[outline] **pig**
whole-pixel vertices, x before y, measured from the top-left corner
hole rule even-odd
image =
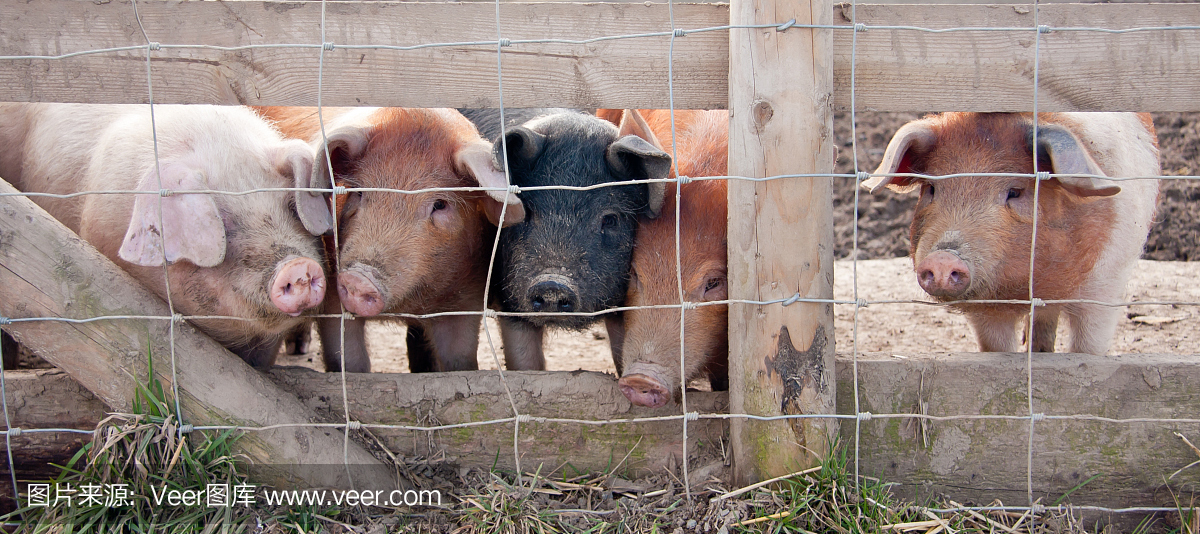
[[[1028,319],[1029,304],[971,304],[972,300],[1028,299],[1030,254],[1034,211],[1034,180],[1028,177],[979,177],[970,173],[1034,173],[1034,148],[1037,152],[1036,170],[1060,174],[1087,174],[1111,177],[1159,176],[1157,138],[1149,115],[1128,113],[1039,113],[1035,140],[1033,114],[983,113],[943,113],[905,124],[892,138],[876,173],[968,174],[939,180],[910,177],[874,176],[862,184],[873,192],[885,186],[897,192],[921,190],[911,227],[910,250],[918,283],[929,295],[966,314],[982,352],[1015,352],[1024,343],[1018,336],[1019,327]],[[1155,211],[1159,185],[1157,179],[1117,181],[1077,176],[1061,176],[1042,181],[1039,187],[1033,297],[1046,300],[1079,299],[1118,303],[1146,240]],[[1121,310],[1092,303],[1049,304],[1036,309],[1029,341],[1034,352],[1053,352],[1060,313],[1066,315],[1071,352],[1101,355],[1107,353]]]
[[[661,210],[665,188],[663,182],[645,182],[669,177],[670,156],[647,141],[590,114],[569,110],[541,109],[505,110],[506,127],[502,137],[498,110],[461,110],[477,125],[484,136],[494,141],[497,167],[508,167],[511,183],[523,188],[538,186],[590,186],[612,183],[624,184],[583,191],[555,189],[521,191],[525,219],[501,231],[493,281],[494,306],[505,312],[573,312],[577,315],[537,315],[503,316],[499,319],[507,369],[545,369],[542,339],[546,326],[579,330],[595,322],[597,313],[624,304],[638,215],[656,216]],[[621,319],[619,313],[601,314],[610,333],[610,344],[620,347]]]
[[[177,312],[189,316],[230,316],[242,319],[190,319],[193,324],[256,368],[271,367],[285,334],[312,321],[303,313],[320,305],[326,290],[325,260],[319,236],[331,230],[333,221],[326,197],[318,192],[255,192],[241,196],[218,194],[176,194],[162,197],[144,194],[98,194],[67,198],[33,197],[34,201],[165,300],[168,296]],[[150,107],[126,105],[0,104],[0,173],[22,191],[58,194],[111,190],[217,190],[234,192],[261,188],[312,187],[313,150],[305,143],[285,140],[271,126],[244,107],[155,105],[153,131]],[[155,130],[159,163],[155,161]]]
[[[491,187],[500,191],[352,192],[337,199],[339,249],[334,252],[332,239],[326,241],[337,275],[337,291],[326,298],[325,314],[340,314],[342,307],[359,318],[345,322],[344,353],[340,318],[320,318],[319,327],[326,371],[369,372],[370,361],[365,344],[365,319],[396,313],[419,315],[459,311],[482,312],[485,306],[484,291],[495,229],[525,218],[519,198],[506,192],[505,175],[494,166],[492,143],[481,138],[474,125],[453,109],[357,108],[324,108],[326,146],[316,108],[258,108],[258,112],[276,123],[287,136],[309,141],[318,152],[313,182],[330,184],[326,155],[337,186],[410,190],[434,188]],[[404,318],[410,370],[414,372],[470,370],[478,369],[477,352],[481,314],[467,314],[422,319]]]
[[[637,309],[625,311],[623,349],[614,352],[619,388],[635,406],[662,407],[691,380],[707,374],[714,390],[727,390],[728,316],[727,305],[710,305],[685,311],[684,348],[684,377],[680,377],[680,316],[677,311],[664,309]],[[690,303],[727,300],[727,182],[721,179],[686,183],[680,186],[679,245],[682,260],[679,264],[685,300]],[[687,177],[724,176],[727,172],[728,150],[728,113],[724,111],[675,110],[677,142],[673,139],[670,110],[598,110],[598,115],[616,121],[634,122],[639,135],[673,155],[675,171]],[[632,258],[631,279],[625,303],[627,307],[679,304],[676,257],[676,223],[675,184],[667,184],[661,217],[640,219]]]

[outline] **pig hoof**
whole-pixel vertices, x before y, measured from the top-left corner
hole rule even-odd
[[[956,254],[945,251],[936,251],[923,259],[917,267],[918,281],[923,290],[932,296],[939,297],[958,297],[966,293],[971,283],[970,266]]]
[[[669,390],[657,380],[642,374],[634,374],[621,377],[618,384],[624,395],[635,405],[657,408],[665,405],[671,397]]]
[[[291,316],[298,316],[304,311],[320,304],[323,299],[325,290],[325,279],[323,270],[317,262],[308,258],[296,258],[285,263],[279,270],[273,281],[270,294],[272,301],[278,309]]]

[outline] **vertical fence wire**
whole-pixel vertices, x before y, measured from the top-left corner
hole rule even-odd
[[[1034,28],[1033,114],[1031,147],[1034,173],[1034,193],[1028,282],[1029,313],[1026,334],[1027,402],[1029,415],[1026,472],[1027,496],[1029,506],[1033,507],[1035,503],[1033,495],[1033,467],[1035,424],[1033,389],[1034,376],[1032,362],[1035,329],[1035,316],[1037,305],[1034,293],[1035,263],[1039,216],[1040,175],[1038,171],[1038,97],[1040,65],[1040,53],[1042,36],[1038,18],[1040,10],[1038,0],[1033,1]],[[1031,522],[1036,522],[1036,514],[1032,514]]]

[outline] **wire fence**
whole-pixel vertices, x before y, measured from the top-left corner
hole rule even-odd
[[[1198,425],[1200,418],[1117,418],[1086,414],[1051,414],[1035,412],[1033,390],[1034,379],[1032,342],[1026,352],[1027,413],[1019,415],[961,414],[939,416],[920,413],[872,413],[860,410],[858,324],[858,310],[864,307],[905,303],[946,307],[967,301],[937,302],[922,300],[871,300],[858,296],[858,255],[859,185],[877,175],[939,180],[966,175],[933,176],[907,173],[876,175],[859,170],[856,88],[859,33],[883,30],[935,34],[959,32],[1010,32],[1034,35],[1033,91],[1030,109],[1037,116],[1041,46],[1047,35],[1064,32],[1123,34],[1143,32],[1197,32],[1200,26],[1156,26],[1121,28],[1048,26],[1037,22],[1038,4],[1033,4],[1033,27],[958,27],[937,29],[900,25],[868,25],[863,23],[812,25],[785,20],[770,24],[686,28],[676,27],[672,10],[671,29],[656,32],[574,39],[506,39],[500,16],[501,3],[496,0],[496,39],[482,38],[477,41],[426,43],[404,46],[385,44],[343,45],[325,40],[325,4],[322,0],[321,43],[262,44],[235,46],[158,43],[140,27],[145,44],[68,52],[54,55],[0,55],[0,62],[61,61],[88,55],[144,51],[146,81],[152,116],[155,108],[152,71],[158,51],[191,49],[236,52],[275,48],[310,50],[319,56],[317,107],[322,110],[323,81],[328,52],[344,49],[410,51],[434,48],[495,49],[497,70],[496,91],[503,111],[505,50],[532,44],[550,44],[571,47],[613,40],[669,38],[667,92],[674,112],[675,78],[687,76],[687,69],[675,66],[674,43],[688,35],[753,29],[785,32],[805,29],[852,33],[850,117],[855,171],[850,174],[830,173],[788,174],[760,177],[738,176],[684,176],[658,181],[682,184],[700,180],[741,180],[755,182],[804,178],[831,178],[855,181],[854,209],[853,299],[805,298],[801,295],[762,301],[732,298],[705,302],[686,302],[682,281],[678,281],[679,304],[616,308],[594,313],[505,312],[489,309],[487,293],[478,309],[424,314],[384,313],[379,316],[400,319],[427,319],[451,316],[513,317],[558,316],[596,317],[603,313],[638,309],[677,310],[680,315],[680,372],[685,377],[684,315],[699,307],[722,305],[739,306],[788,306],[798,303],[820,303],[854,307],[854,413],[769,416],[689,412],[686,387],[682,390],[682,415],[596,420],[536,417],[521,412],[507,380],[488,321],[482,321],[483,332],[513,413],[504,418],[443,425],[388,425],[364,423],[351,418],[344,371],[341,379],[344,423],[299,422],[261,427],[183,424],[179,432],[232,429],[253,432],[295,427],[343,429],[346,451],[352,431],[363,428],[415,431],[431,431],[492,425],[513,425],[513,452],[518,478],[522,472],[519,439],[522,423],[557,423],[589,426],[679,420],[683,426],[683,480],[687,493],[691,492],[688,462],[688,423],[704,419],[728,420],[737,418],[760,421],[818,419],[855,422],[855,477],[859,477],[861,423],[878,419],[908,419],[933,421],[994,420],[1028,422],[1027,481],[1028,506],[980,507],[963,506],[934,512],[1007,510],[1040,512],[1065,507],[1044,507],[1034,500],[1033,468],[1036,423],[1055,420],[1094,421],[1117,425],[1143,424]],[[457,187],[414,190],[346,187],[334,184],[327,188],[261,188],[235,192],[211,189],[171,190],[160,185],[159,191],[122,190],[84,191],[67,195],[36,193],[0,194],[7,196],[70,198],[85,195],[153,195],[162,198],[182,194],[242,195],[299,191],[332,193],[335,205],[339,195],[356,192],[383,192],[402,195],[430,192],[461,192],[494,191],[509,196],[537,190],[556,189],[583,191],[620,185],[615,183],[586,187]],[[173,384],[177,389],[175,327],[182,320],[213,319],[248,321],[245,317],[180,315],[170,297],[170,279],[164,268],[169,316],[113,315],[81,318],[43,317],[1,318],[0,326],[45,321],[79,324],[100,321],[169,321]],[[1107,302],[1085,299],[1043,299],[1033,297],[1033,276],[1038,227],[1035,210],[1029,269],[1029,298],[1021,299],[969,301],[978,304],[1016,304],[1030,307],[1027,332],[1033,331],[1033,312],[1041,306],[1078,303],[1117,307],[1137,305],[1200,306],[1196,301],[1141,301]],[[1083,177],[1117,181],[1149,179],[1170,180],[1197,180],[1200,176],[1158,176],[1112,177],[1037,171],[1033,173],[972,173],[968,176],[1033,178],[1035,207],[1042,182],[1053,178]],[[15,497],[20,500],[12,454],[13,440],[25,434],[55,432],[90,433],[85,430],[57,428],[24,429],[12,427],[5,388],[4,372],[0,370],[0,387],[7,430],[5,435]],[[1071,505],[1070,509],[1118,513],[1175,512],[1176,508],[1140,507],[1116,508]],[[676,186],[676,276],[682,277],[679,250],[680,188]],[[489,246],[490,260],[486,288],[490,287],[502,229]],[[345,355],[345,321],[355,317],[347,312],[312,316],[342,320],[341,349]],[[849,3],[850,20],[856,20],[857,3]],[[141,25],[137,1],[131,3]],[[322,163],[333,177],[331,161]],[[334,240],[340,234],[334,217]],[[155,133],[155,164],[159,166]],[[177,414],[179,392],[174,390]]]

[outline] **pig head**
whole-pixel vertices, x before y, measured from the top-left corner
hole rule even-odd
[[[272,366],[284,334],[309,321],[301,313],[320,305],[326,291],[326,278],[319,236],[332,229],[332,215],[322,193],[298,192],[257,192],[240,195],[176,193],[161,197],[157,194],[87,195],[70,199],[45,199],[43,207],[187,316],[226,316],[234,318],[193,318],[190,322],[256,367]],[[304,143],[282,139],[278,132],[245,108],[213,106],[155,106],[154,130],[148,106],[84,106],[64,104],[7,104],[0,107],[0,116],[24,126],[3,132],[2,146],[16,148],[21,155],[3,163],[21,191],[63,194],[85,191],[134,190],[149,192],[195,190],[238,192],[264,188],[312,187],[313,150]],[[154,134],[158,140],[156,164]]]
[[[287,135],[310,140],[317,149],[316,183],[333,183],[353,190],[337,198],[338,234],[333,262],[337,272],[337,293],[326,300],[325,311],[339,315],[342,307],[358,317],[343,324],[341,319],[322,319],[320,329],[327,370],[370,371],[365,342],[362,320],[388,314],[418,315],[483,310],[487,264],[496,225],[510,224],[524,217],[520,200],[504,191],[438,191],[445,188],[506,187],[504,174],[493,167],[492,145],[480,137],[473,125],[453,109],[364,108],[323,110],[327,124],[323,140],[315,108],[262,108],[258,111],[278,123]],[[429,318],[397,317],[408,325],[407,339],[410,368],[415,372],[475,369],[480,315],[454,315]]]
[[[1033,114],[945,113],[909,123],[900,129],[889,144],[877,174],[910,173],[948,177],[940,179],[900,176],[875,176],[862,185],[874,191],[884,186],[899,192],[920,190],[910,234],[910,248],[918,283],[930,295],[966,313],[983,351],[1015,351],[1019,348],[1018,323],[1027,316],[1029,305],[973,303],[978,300],[1029,299],[1030,256],[1036,210],[1037,232],[1033,269],[1033,297],[1045,300],[1082,299],[1118,302],[1147,236],[1156,203],[1158,180],[1112,181],[1103,178],[1160,175],[1154,129],[1148,116],[1129,113],[1040,113],[1035,135]],[[1031,341],[1034,351],[1053,352],[1059,315],[1065,312],[1071,334],[1071,352],[1105,354],[1120,314],[1119,309],[1084,303],[1044,305],[1035,311]],[[1059,175],[1040,182],[1035,206],[1034,178],[1026,176],[978,176],[982,173],[1033,174],[1037,170]]]
[[[684,302],[701,303],[727,299],[727,183],[724,179],[689,182],[680,186],[680,203],[677,215],[675,184],[668,184],[661,214],[657,218],[641,217],[632,257],[631,279],[625,305],[631,307],[680,304],[680,282]],[[662,407],[692,379],[707,375],[714,390],[727,390],[728,316],[726,304],[701,306],[683,310],[683,369],[680,364],[680,311],[669,309],[633,309],[623,312],[623,343],[613,351],[621,390],[634,405]],[[674,171],[688,177],[724,176],[727,172],[728,136],[728,112],[676,110],[673,133],[670,110],[625,110],[618,120],[625,123],[621,128],[633,131],[675,157]],[[678,245],[681,261],[676,260],[676,224],[679,220]]]
[[[622,305],[626,292],[638,215],[656,216],[662,208],[664,183],[644,181],[668,177],[671,157],[641,138],[591,115],[565,110],[513,112],[505,117],[511,124],[502,137],[496,127],[498,110],[469,110],[464,113],[495,138],[497,167],[507,165],[512,183],[522,188],[521,198],[525,214],[524,220],[502,231],[494,281],[497,307],[506,312],[532,312],[538,315],[506,316],[500,320],[508,369],[542,369],[545,365],[542,350],[543,329],[548,326],[581,329],[596,321],[591,315],[549,315],[555,313],[591,314]],[[548,186],[592,187],[605,184],[621,184],[587,190],[527,189]],[[608,325],[619,325],[620,317],[606,316]]]

